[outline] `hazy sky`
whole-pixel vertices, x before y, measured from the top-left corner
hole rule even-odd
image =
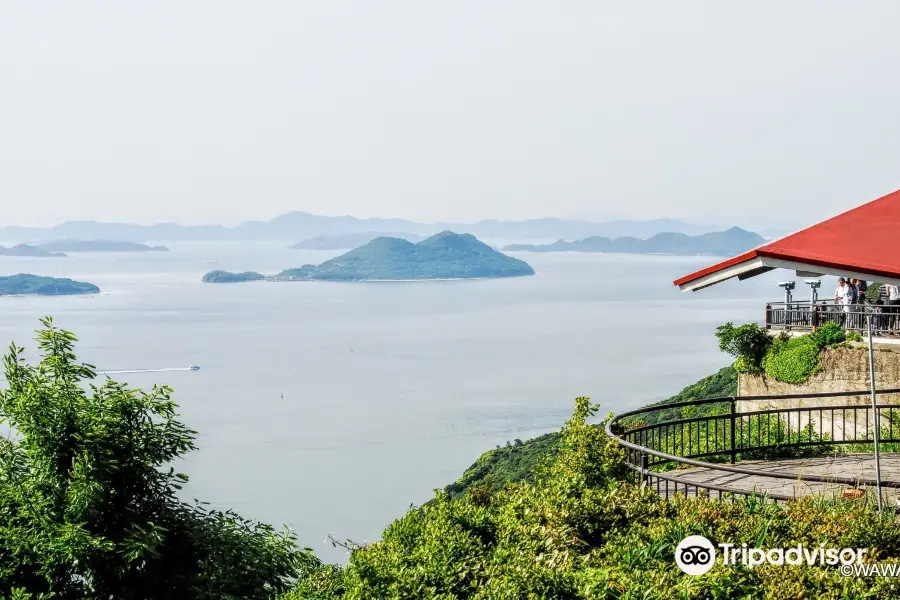
[[[801,222],[827,216],[900,188],[900,2],[745,2],[451,1],[156,0],[152,2],[6,0],[0,8],[0,224],[50,224],[67,219],[233,223],[298,210],[329,214],[397,216],[430,221],[549,216],[668,216],[732,222],[750,214]]]

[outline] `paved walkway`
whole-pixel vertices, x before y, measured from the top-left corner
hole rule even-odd
[[[683,481],[721,485],[738,490],[768,492],[798,497],[813,494],[832,496],[838,495],[848,486],[804,481],[805,475],[875,479],[874,454],[839,454],[799,459],[741,461],[736,466],[757,469],[762,471],[793,475],[790,479],[775,478],[758,475],[745,475],[707,468],[691,468],[667,472]],[[881,469],[882,481],[900,482],[900,454],[882,454],[881,459]],[[885,500],[900,507],[900,488],[883,488]]]

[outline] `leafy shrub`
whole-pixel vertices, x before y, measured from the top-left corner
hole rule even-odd
[[[850,331],[846,333],[846,340],[854,342],[860,342],[864,341],[863,337],[859,333],[855,331]]]
[[[799,384],[804,382],[818,370],[820,347],[817,341],[811,336],[803,336],[784,341],[779,341],[773,344],[765,359],[765,373],[769,376],[786,383]]]
[[[733,370],[739,373],[756,373],[760,372],[762,368],[762,364],[751,364],[747,358],[743,356],[739,356],[732,365]]]
[[[494,493],[512,483],[533,479],[540,466],[557,454],[560,444],[560,433],[557,431],[524,441],[516,440],[509,446],[489,450],[470,466],[456,482],[446,486],[445,491],[454,499],[461,496],[474,487],[484,484]],[[737,372],[729,365],[716,373],[684,388],[676,395],[651,406],[658,406],[689,401],[733,396],[737,395]],[[623,424],[628,428],[639,427],[673,419],[721,414],[729,411],[728,401],[720,403],[712,403],[694,407],[668,408],[624,420]],[[483,489],[479,489],[478,494],[483,494]]]
[[[440,491],[428,506],[411,510],[387,528],[380,541],[353,552],[347,567],[324,567],[299,578],[297,589],[281,600],[447,600],[542,599],[591,600],[606,598],[661,600],[675,598],[769,598],[777,600],[804,598],[898,598],[897,582],[890,578],[855,578],[842,576],[838,570],[808,565],[748,568],[717,563],[705,577],[687,576],[674,566],[675,547],[686,535],[703,535],[713,542],[772,548],[791,547],[801,543],[806,547],[865,548],[879,562],[896,562],[900,555],[900,529],[896,525],[897,514],[889,508],[880,514],[865,502],[807,498],[781,506],[754,498],[725,502],[679,496],[669,500],[626,480],[621,449],[585,421],[594,409],[580,398],[574,415],[561,434],[560,452],[533,481],[517,483],[494,495],[489,503],[468,494],[455,499]]]
[[[715,335],[719,341],[719,349],[739,359],[742,372],[757,372],[761,370],[762,360],[772,341],[765,328],[755,323],[749,323],[736,327],[730,322],[718,327]]]
[[[74,334],[56,328],[48,318],[37,335],[42,356],[39,366],[28,365],[23,358],[23,349],[13,344],[4,358],[6,385],[0,392],[0,420],[14,435],[0,438],[0,598],[58,598],[68,600],[116,598],[268,599],[291,586],[302,569],[316,569],[320,564],[311,554],[298,548],[292,535],[235,515],[179,500],[179,491],[188,478],[170,467],[194,447],[194,432],[179,421],[168,387],[156,386],[147,393],[108,379],[98,383],[93,367],[76,361]]]
[[[830,322],[816,328],[816,329],[810,336],[818,345],[821,348],[838,344],[844,341],[847,337],[847,333],[838,323]]]

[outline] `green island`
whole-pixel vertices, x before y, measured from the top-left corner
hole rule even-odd
[[[490,278],[534,275],[533,269],[525,262],[502,254],[469,234],[461,234],[445,231],[416,243],[399,238],[379,237],[360,247],[313,267],[309,265],[296,269],[288,269],[275,276],[274,280],[342,280],[346,281]]]
[[[445,231],[416,243],[398,238],[378,237],[360,247],[317,265],[308,264],[295,268],[286,269],[271,277],[265,277],[257,273],[251,273],[256,279],[238,279],[244,281],[266,278],[270,281],[399,281],[512,277],[534,275],[532,267],[523,261],[505,255],[480,241],[470,234],[461,234]],[[233,274],[214,270],[203,277],[203,281],[227,281],[222,276],[239,277],[246,274]]]
[[[95,284],[77,281],[67,278],[46,277],[30,274],[18,274],[9,276],[0,276],[0,295],[70,295],[99,293],[99,289]]]
[[[660,233],[646,239],[631,237],[611,238],[595,236],[573,241],[560,240],[554,243],[541,245],[525,244],[514,244],[503,248],[507,251],[550,252],[590,252],[613,253],[692,255],[714,255],[731,256],[751,249],[764,243],[765,239],[756,233],[734,227],[724,231],[692,236],[680,233]]]
[[[42,243],[38,246],[47,251],[53,252],[57,251],[68,252],[131,252],[168,251],[169,249],[165,246],[152,246],[140,243],[125,241],[103,240],[60,240],[51,242]]]
[[[201,281],[205,283],[232,283],[256,281],[266,280],[265,275],[251,271],[238,273],[234,273],[221,270],[215,270],[205,274]]]
[[[25,257],[65,257],[66,255],[60,252],[52,252],[44,248],[37,246],[25,244],[20,244],[10,247],[6,247],[0,246],[0,256]]]
[[[347,565],[324,564],[289,528],[276,528],[197,501],[185,503],[178,494],[189,477],[169,467],[196,448],[197,433],[179,420],[171,388],[159,385],[145,392],[103,377],[76,358],[74,333],[57,328],[49,317],[38,332],[39,364],[27,364],[18,345],[13,343],[4,358],[6,385],[0,387],[0,416],[15,434],[0,442],[0,597],[12,600],[123,598],[145,599],[168,598],[279,600],[508,600],[519,599],[616,600],[825,598],[829,600],[897,598],[897,582],[891,577],[846,577],[837,569],[804,563],[757,569],[717,563],[706,576],[688,576],[674,566],[675,546],[689,534],[752,548],[866,548],[873,560],[887,564],[900,562],[900,530],[896,508],[876,511],[870,503],[847,499],[806,497],[778,505],[753,496],[721,502],[678,494],[668,499],[635,482],[625,462],[622,448],[607,437],[594,418],[599,407],[586,398],[576,398],[573,414],[557,434],[510,446],[522,455],[530,447],[529,465],[505,463],[514,473],[503,486],[485,477],[471,479],[463,489],[440,491],[387,526],[379,540],[370,542],[338,541],[350,552]],[[735,374],[724,369],[666,401],[731,391]]]

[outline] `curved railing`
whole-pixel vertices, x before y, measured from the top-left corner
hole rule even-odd
[[[878,390],[878,419],[872,415],[870,391],[729,397],[652,406],[620,414],[607,422],[606,432],[625,449],[627,462],[641,480],[667,496],[680,491],[687,495],[739,496],[765,493],[767,498],[778,501],[788,501],[796,496],[767,491],[765,484],[750,490],[731,484],[697,480],[678,468],[700,467],[737,475],[754,476],[773,483],[790,480],[857,488],[875,487],[875,477],[856,477],[804,474],[792,469],[776,472],[758,467],[757,463],[739,464],[747,460],[821,455],[841,448],[859,452],[871,452],[874,448],[875,423],[879,423],[881,452],[900,452],[900,404],[885,404],[885,396],[893,395],[900,402],[900,389]],[[900,481],[882,477],[882,488],[900,488]],[[772,401],[780,401],[780,406],[772,406]]]
[[[841,305],[829,300],[818,300],[814,305],[808,300],[787,302],[770,302],[765,305],[764,323],[767,329],[802,331],[811,331],[818,327],[831,322],[841,325],[844,329],[865,334],[868,327],[866,315],[872,314],[872,326],[878,336],[900,336],[900,310],[893,306],[886,306],[869,302],[847,306]]]

